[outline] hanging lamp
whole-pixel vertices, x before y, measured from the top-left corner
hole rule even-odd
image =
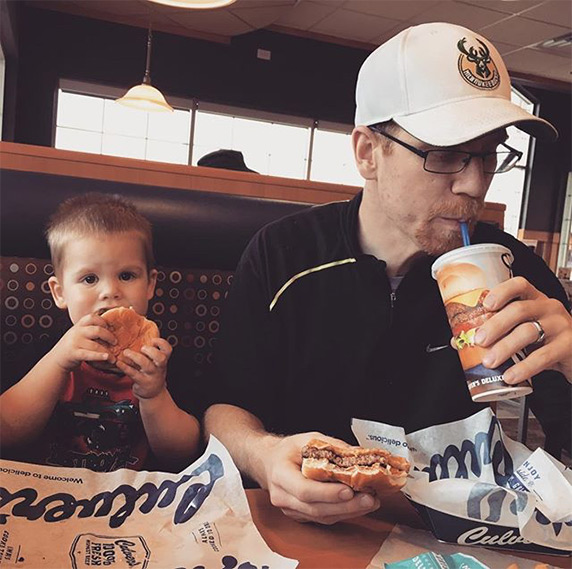
[[[148,32],[146,67],[142,83],[131,88],[127,92],[124,96],[115,101],[121,104],[136,109],[151,112],[172,112],[173,108],[169,105],[160,91],[151,85],[150,72],[150,63],[152,44],[152,32],[150,26]]]
[[[228,6],[234,3],[237,0],[150,0],[151,2],[179,8],[192,9],[210,9],[224,7]]]

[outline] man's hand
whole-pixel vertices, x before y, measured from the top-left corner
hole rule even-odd
[[[141,352],[137,352],[128,349],[124,351],[122,355],[130,360],[130,364],[117,359],[116,366],[134,381],[133,392],[138,399],[151,399],[157,396],[165,389],[166,385],[167,364],[172,352],[172,348],[167,340],[160,338],[155,338],[151,341],[151,345],[146,345],[141,348]]]
[[[113,358],[102,344],[96,340],[100,340],[112,345],[116,343],[115,336],[108,330],[106,321],[97,314],[88,314],[80,319],[77,323],[68,330],[50,352],[50,358],[65,372],[69,372],[75,369],[84,361],[106,361],[113,363]]]
[[[334,482],[320,482],[304,478],[301,472],[301,450],[310,439],[318,438],[340,446],[348,446],[345,442],[317,433],[305,433],[281,438],[272,436],[264,440],[263,472],[266,484],[261,484],[269,491],[271,503],[282,510],[287,515],[300,522],[316,522],[324,524],[333,524],[339,521],[360,516],[378,509],[380,504],[378,499],[368,494],[354,492],[349,486]]]
[[[514,277],[494,287],[484,300],[485,309],[497,312],[478,329],[475,339],[477,345],[488,349],[483,361],[485,367],[493,368],[505,361],[517,352],[529,348],[527,357],[507,370],[504,375],[505,381],[510,384],[516,384],[535,375],[544,370],[551,369],[562,372],[570,383],[572,380],[572,317],[560,301],[549,298],[538,290],[522,277]],[[538,346],[534,346],[539,336],[538,328],[531,322],[537,320],[546,334],[544,341]]]

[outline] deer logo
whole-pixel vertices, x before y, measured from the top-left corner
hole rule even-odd
[[[494,62],[491,57],[490,49],[484,42],[477,38],[478,47],[470,46],[466,47],[467,39],[464,37],[458,41],[457,47],[461,53],[458,62],[458,67],[462,77],[469,83],[474,86],[481,89],[494,89],[500,84],[500,78],[498,70]]]

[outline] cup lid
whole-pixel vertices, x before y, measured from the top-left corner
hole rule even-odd
[[[486,243],[482,244],[478,244],[465,246],[450,251],[437,258],[432,265],[431,269],[432,277],[436,279],[437,272],[445,265],[462,261],[470,261],[470,258],[475,256],[492,253],[500,254],[507,253],[512,255],[512,251],[503,245],[492,243]]]

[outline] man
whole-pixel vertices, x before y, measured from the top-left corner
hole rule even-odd
[[[479,330],[478,343],[487,349],[489,368],[527,347],[529,356],[506,373],[510,384],[535,376],[531,405],[547,432],[561,444],[570,430],[570,399],[572,323],[562,288],[550,270],[520,242],[493,227],[477,223],[492,176],[510,169],[521,155],[505,143],[507,126],[513,124],[535,135],[553,138],[557,135],[551,124],[528,114],[510,102],[510,80],[498,52],[487,40],[462,27],[439,23],[409,27],[372,53],[363,65],[358,76],[356,124],[352,139],[357,168],[365,180],[364,191],[349,202],[316,207],[266,226],[250,243],[236,272],[217,356],[219,371],[216,404],[205,413],[205,428],[227,446],[241,471],[270,492],[272,503],[297,520],[331,523],[379,508],[379,499],[358,493],[341,484],[309,481],[300,474],[300,449],[309,438],[329,436],[352,442],[350,424],[352,416],[403,426],[407,432],[467,417],[483,407],[471,402],[457,354],[449,344],[451,335],[443,305],[429,268],[436,256],[462,245],[459,221],[469,222],[473,242],[497,242],[512,249],[516,277],[492,289],[485,307],[495,313]]]

